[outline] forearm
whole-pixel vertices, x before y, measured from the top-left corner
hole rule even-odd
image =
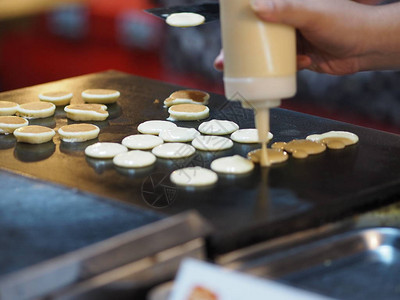
[[[363,70],[392,69],[390,70],[400,69],[400,2],[391,4],[374,7],[371,13],[371,32],[374,33],[370,36],[365,36],[367,43],[366,52],[360,59],[360,69]]]

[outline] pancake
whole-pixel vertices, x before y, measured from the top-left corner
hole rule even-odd
[[[207,106],[199,104],[178,104],[171,106],[168,110],[168,111],[170,115],[169,119],[178,121],[179,120],[184,121],[188,121],[199,120],[207,118],[209,115],[209,109]]]
[[[190,142],[196,137],[200,135],[200,134],[197,130],[193,128],[176,127],[168,129],[162,130],[160,131],[159,137],[163,139],[166,142]]]
[[[181,143],[167,143],[160,145],[152,149],[152,153],[158,157],[162,158],[171,159],[175,159],[188,157],[194,154],[195,152],[195,148],[187,144]]]
[[[321,134],[316,134],[307,136],[306,139],[311,141],[324,143],[329,149],[342,149],[348,146],[358,143],[359,139],[357,135],[353,133],[345,131],[332,131]]]
[[[268,164],[270,165],[282,163],[288,160],[289,156],[286,152],[279,149],[267,149],[268,153],[267,158],[268,156]],[[247,156],[252,162],[256,163],[260,163],[261,157],[261,149],[257,149],[248,153]]]
[[[106,159],[112,158],[121,153],[127,152],[128,151],[127,147],[117,143],[103,142],[99,142],[94,144],[87,147],[86,146],[85,153],[86,155],[93,158]]]
[[[62,126],[58,131],[59,136],[60,134],[60,139],[65,142],[82,142],[93,139],[97,138],[99,134],[100,130],[98,126],[92,124],[82,123],[80,124],[75,124]]]
[[[154,148],[155,147],[164,143],[163,139],[157,136],[153,135],[141,134],[136,134],[138,135],[133,135],[126,137],[122,140],[122,145],[123,145],[130,149],[145,150],[149,150]]]
[[[110,115],[107,111],[107,106],[100,104],[73,104],[65,107],[64,110],[67,114],[67,118],[77,121],[104,121]]]
[[[0,116],[12,116],[17,112],[19,105],[16,103],[8,101],[0,101]]]
[[[50,102],[56,105],[57,106],[61,106],[69,104],[73,96],[73,92],[61,91],[57,91],[55,92],[46,92],[42,93],[38,96],[41,101]]]
[[[21,127],[17,129],[13,133],[16,138],[17,142],[20,142],[32,144],[40,144],[48,142],[54,137],[55,133],[56,132],[52,129],[44,126],[35,125],[31,125],[27,126]]]
[[[285,150],[290,153],[291,153],[294,158],[301,159],[307,158],[309,155],[313,155],[318,154],[324,152],[326,148],[325,144],[304,139],[299,139],[297,140],[293,140],[287,143],[283,142],[277,142],[272,144],[271,148],[276,149]]]
[[[151,165],[155,163],[156,161],[156,156],[149,152],[137,150],[132,150],[134,151],[131,151],[119,154],[114,157],[113,160],[114,165],[124,168],[143,168]]]
[[[196,149],[204,151],[220,151],[228,149],[232,147],[233,147],[233,141],[228,138],[217,136],[197,136],[192,142],[192,144]]]
[[[159,120],[149,120],[151,121],[146,121],[140,124],[139,123],[138,130],[139,132],[145,134],[150,134],[157,135],[159,134],[161,130],[177,127],[177,125],[169,121]]]
[[[29,102],[31,103],[27,103],[19,105],[18,109],[16,114],[21,117],[28,118],[28,119],[43,118],[49,117],[53,115],[54,115],[56,106],[52,103],[44,102]]]
[[[191,167],[175,170],[170,176],[170,180],[175,184],[180,186],[191,187],[202,187],[212,185],[218,181],[218,177],[216,173],[208,169],[196,166],[197,167]]]
[[[14,116],[0,116],[0,134],[7,134],[12,133],[18,128],[25,126],[26,126],[30,123],[25,119],[20,117]]]
[[[204,105],[208,104],[208,99],[209,101],[210,96],[208,93],[196,90],[180,90],[171,94],[168,98],[164,100],[164,105],[168,107],[178,104],[200,104]]]
[[[239,129],[239,126],[234,122],[226,120],[219,120],[213,119],[213,120],[201,123],[198,129],[202,134],[215,135],[225,135],[230,134],[235,131]]]
[[[81,95],[85,102],[90,103],[110,104],[116,102],[120,96],[120,92],[116,90],[108,89],[87,89],[81,93]]]
[[[260,143],[259,140],[258,133],[257,129],[253,128],[249,129],[240,129],[232,133],[230,137],[232,140],[238,143]],[[271,140],[273,137],[272,133],[268,132],[268,140]]]
[[[179,13],[174,13],[169,15],[166,19],[166,23],[171,26],[176,27],[191,27],[200,25],[204,23],[205,21],[205,17],[201,15],[196,13],[186,12],[181,12]]]
[[[216,172],[218,173],[231,174],[243,174],[248,173],[254,169],[254,165],[252,161],[243,157],[238,155],[237,155],[232,156],[219,158],[215,160],[211,163],[211,169]]]

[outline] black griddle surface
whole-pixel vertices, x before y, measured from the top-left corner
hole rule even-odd
[[[400,140],[399,136],[326,119],[275,108],[271,113],[271,131],[274,135],[272,142],[304,138],[310,134],[334,130],[347,130],[360,136],[360,142],[343,150],[333,150],[301,160],[290,158],[288,162],[265,171],[258,168],[248,176],[237,178],[220,177],[218,184],[211,189],[195,191],[177,189],[168,179],[170,172],[181,167],[198,165],[208,168],[213,158],[236,153],[243,155],[259,146],[234,144],[233,149],[219,153],[196,152],[191,158],[175,161],[159,159],[154,167],[140,172],[128,171],[114,168],[111,162],[86,158],[83,152],[84,147],[97,141],[93,141],[79,145],[70,145],[60,142],[56,135],[53,143],[35,146],[15,143],[12,137],[0,135],[0,166],[5,169],[39,178],[45,181],[57,183],[169,215],[173,215],[191,209],[196,209],[216,227],[211,239],[211,250],[215,253],[222,253],[251,243],[334,221],[397,200],[400,193]],[[166,119],[168,115],[162,103],[165,98],[179,87],[114,71],[108,71],[22,89],[0,94],[0,99],[19,102],[36,101],[40,92],[51,90],[70,90],[74,92],[74,101],[79,101],[81,91],[90,88],[108,88],[121,90],[121,97],[117,104],[109,106],[110,117],[107,121],[98,123],[102,128],[98,141],[119,142],[126,136],[137,133],[137,125],[144,121],[155,119]],[[210,102],[211,117],[236,121],[242,129],[254,127],[253,112],[242,108],[236,103],[227,101],[223,96],[212,94]],[[54,118],[35,120],[35,124],[45,123],[57,128],[68,122],[62,109],[58,109]],[[201,122],[178,122],[179,126],[197,127]]]

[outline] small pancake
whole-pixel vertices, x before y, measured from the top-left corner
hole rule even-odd
[[[197,136],[192,142],[192,144],[196,149],[204,151],[220,151],[228,149],[232,147],[233,147],[233,141],[228,138],[223,137],[219,136]]]
[[[88,90],[83,91],[81,95],[85,102],[90,103],[110,104],[116,102],[120,96],[120,92],[116,90],[108,89],[86,89]]]
[[[159,137],[154,135],[142,134],[136,134],[138,135],[133,135],[126,137],[122,140],[122,145],[123,145],[130,149],[143,150],[149,150],[154,148],[155,147],[164,143],[163,139]]]
[[[210,95],[207,93],[202,91],[194,90],[180,90],[171,94],[168,98],[164,100],[164,105],[168,107],[178,104],[200,104],[204,105],[208,104],[208,99],[209,101]]]
[[[121,153],[127,152],[128,151],[127,147],[124,146],[118,143],[103,142],[99,142],[94,144],[87,147],[86,146],[85,153],[86,155],[93,158],[106,159],[112,158]]]
[[[75,124],[62,126],[58,131],[61,140],[65,142],[82,142],[93,139],[97,138],[99,134],[100,130],[98,126],[92,124],[82,123],[80,124]]]
[[[0,101],[0,116],[11,116],[13,115],[17,112],[19,105],[16,103],[8,101]]]
[[[159,135],[165,142],[190,142],[196,137],[200,135],[200,134],[197,130],[193,128],[176,127],[168,129],[162,130],[161,131]]]
[[[216,173],[208,169],[203,168],[198,166],[194,167],[190,167],[176,170],[170,176],[170,180],[175,184],[180,186],[193,187],[202,187],[212,185],[218,181],[218,177]]]
[[[239,129],[239,126],[234,122],[226,120],[219,120],[213,119],[213,120],[201,123],[198,129],[202,134],[215,135],[225,135],[230,134],[235,131]]]
[[[181,143],[166,143],[153,148],[152,153],[158,157],[162,158],[171,159],[175,159],[188,157],[194,154],[195,152],[195,148],[187,144]]]
[[[288,160],[289,156],[286,152],[279,149],[267,149],[268,155],[268,161],[270,165],[282,163]],[[260,163],[261,149],[257,149],[248,153],[247,156],[253,163]]]
[[[254,128],[250,128],[252,129],[240,129],[232,133],[230,137],[232,140],[238,143],[259,143],[258,131]],[[268,140],[271,140],[273,137],[272,133],[268,132]]]
[[[64,110],[67,114],[67,118],[77,121],[102,121],[106,119],[110,115],[107,111],[107,106],[100,104],[73,104],[65,107]]]
[[[331,131],[321,134],[316,134],[307,136],[306,139],[311,141],[324,143],[329,149],[342,149],[346,147],[347,146],[352,145],[358,143],[359,139],[357,135],[353,133],[345,131]]]
[[[17,140],[17,142],[22,142],[32,144],[40,144],[45,143],[49,141],[54,137],[55,133],[56,132],[52,129],[44,126],[34,125],[31,125],[27,126],[21,127],[17,129],[13,133]]]
[[[25,126],[26,126],[30,123],[25,119],[20,117],[14,116],[0,116],[0,134],[7,134],[12,133],[18,128]]]
[[[239,155],[236,155],[232,156],[219,158],[215,160],[211,163],[211,169],[216,172],[218,173],[231,174],[243,174],[248,173],[254,169],[254,165],[252,161],[243,157]]]
[[[17,112],[18,116],[30,119],[41,118],[45,118],[54,115],[56,106],[52,103],[44,102],[29,102],[31,103],[27,103],[19,105]]]
[[[168,111],[170,115],[169,119],[174,120],[188,121],[206,119],[209,115],[209,109],[207,106],[199,104],[179,104],[171,106],[168,110]]]
[[[149,120],[151,121],[146,121],[140,124],[139,123],[138,130],[139,132],[145,134],[150,134],[157,135],[159,134],[161,130],[166,129],[173,128],[177,127],[177,125],[169,121],[159,120]]]
[[[131,151],[119,154],[114,157],[113,160],[114,165],[124,168],[143,168],[151,165],[155,163],[156,159],[156,156],[149,152],[137,150],[132,150],[134,151]]]
[[[179,13],[174,13],[169,15],[166,19],[166,23],[171,26],[176,27],[191,27],[200,25],[204,23],[205,21],[205,17],[201,15],[196,13],[186,12],[181,12]]]
[[[65,91],[56,91],[54,92],[46,92],[42,93],[38,96],[41,101],[50,102],[56,105],[57,106],[61,106],[69,104],[73,96],[73,93]]]

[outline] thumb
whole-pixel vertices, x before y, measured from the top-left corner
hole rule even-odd
[[[286,24],[297,28],[302,29],[308,27],[311,22],[316,21],[313,19],[317,16],[313,12],[310,5],[310,1],[304,0],[252,0],[251,3],[252,8],[262,20],[269,22]]]

